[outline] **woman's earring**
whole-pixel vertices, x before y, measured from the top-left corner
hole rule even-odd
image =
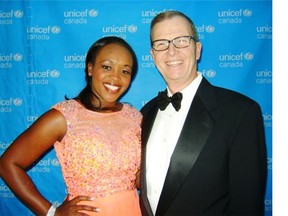
[[[92,67],[89,67],[88,70],[88,75],[91,76],[92,76],[92,72],[90,71],[92,71]]]

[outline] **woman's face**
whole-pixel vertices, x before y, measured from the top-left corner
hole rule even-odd
[[[93,66],[90,62],[88,65],[88,75],[92,77],[92,84],[91,82],[92,91],[99,97],[101,104],[101,108],[108,107],[114,107],[117,100],[128,88],[131,82],[132,68],[133,64],[133,60],[132,56],[128,50],[124,47],[120,45],[116,44],[109,44],[102,48],[102,49],[96,57],[96,60]]]

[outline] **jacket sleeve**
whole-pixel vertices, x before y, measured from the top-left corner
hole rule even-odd
[[[244,114],[230,150],[229,164],[230,194],[231,195],[230,199],[229,210],[231,215],[264,215],[264,202],[266,186],[267,172],[267,158],[265,138],[264,128],[261,110],[258,104],[254,103]]]

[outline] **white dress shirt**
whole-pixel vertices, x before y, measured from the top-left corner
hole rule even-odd
[[[166,175],[170,162],[171,157],[179,137],[188,112],[192,101],[202,79],[202,75],[198,71],[198,75],[191,84],[181,91],[183,98],[181,102],[181,109],[177,112],[174,108],[171,103],[170,103],[165,110],[161,111],[159,110],[155,119],[153,127],[147,144],[146,161],[146,170],[147,192],[148,199],[154,215],[155,215],[158,203],[164,183]],[[171,96],[171,93],[167,87],[168,96]]]

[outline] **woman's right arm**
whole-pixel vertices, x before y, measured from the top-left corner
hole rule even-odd
[[[28,168],[42,156],[47,150],[51,148],[56,141],[61,141],[67,130],[67,124],[63,115],[58,111],[54,109],[51,109],[39,118],[25,131],[20,135],[15,140],[2,155],[0,159],[0,175],[7,185],[19,199],[37,215],[45,215],[52,204],[42,196],[39,192],[29,176],[27,175],[26,170]]]

